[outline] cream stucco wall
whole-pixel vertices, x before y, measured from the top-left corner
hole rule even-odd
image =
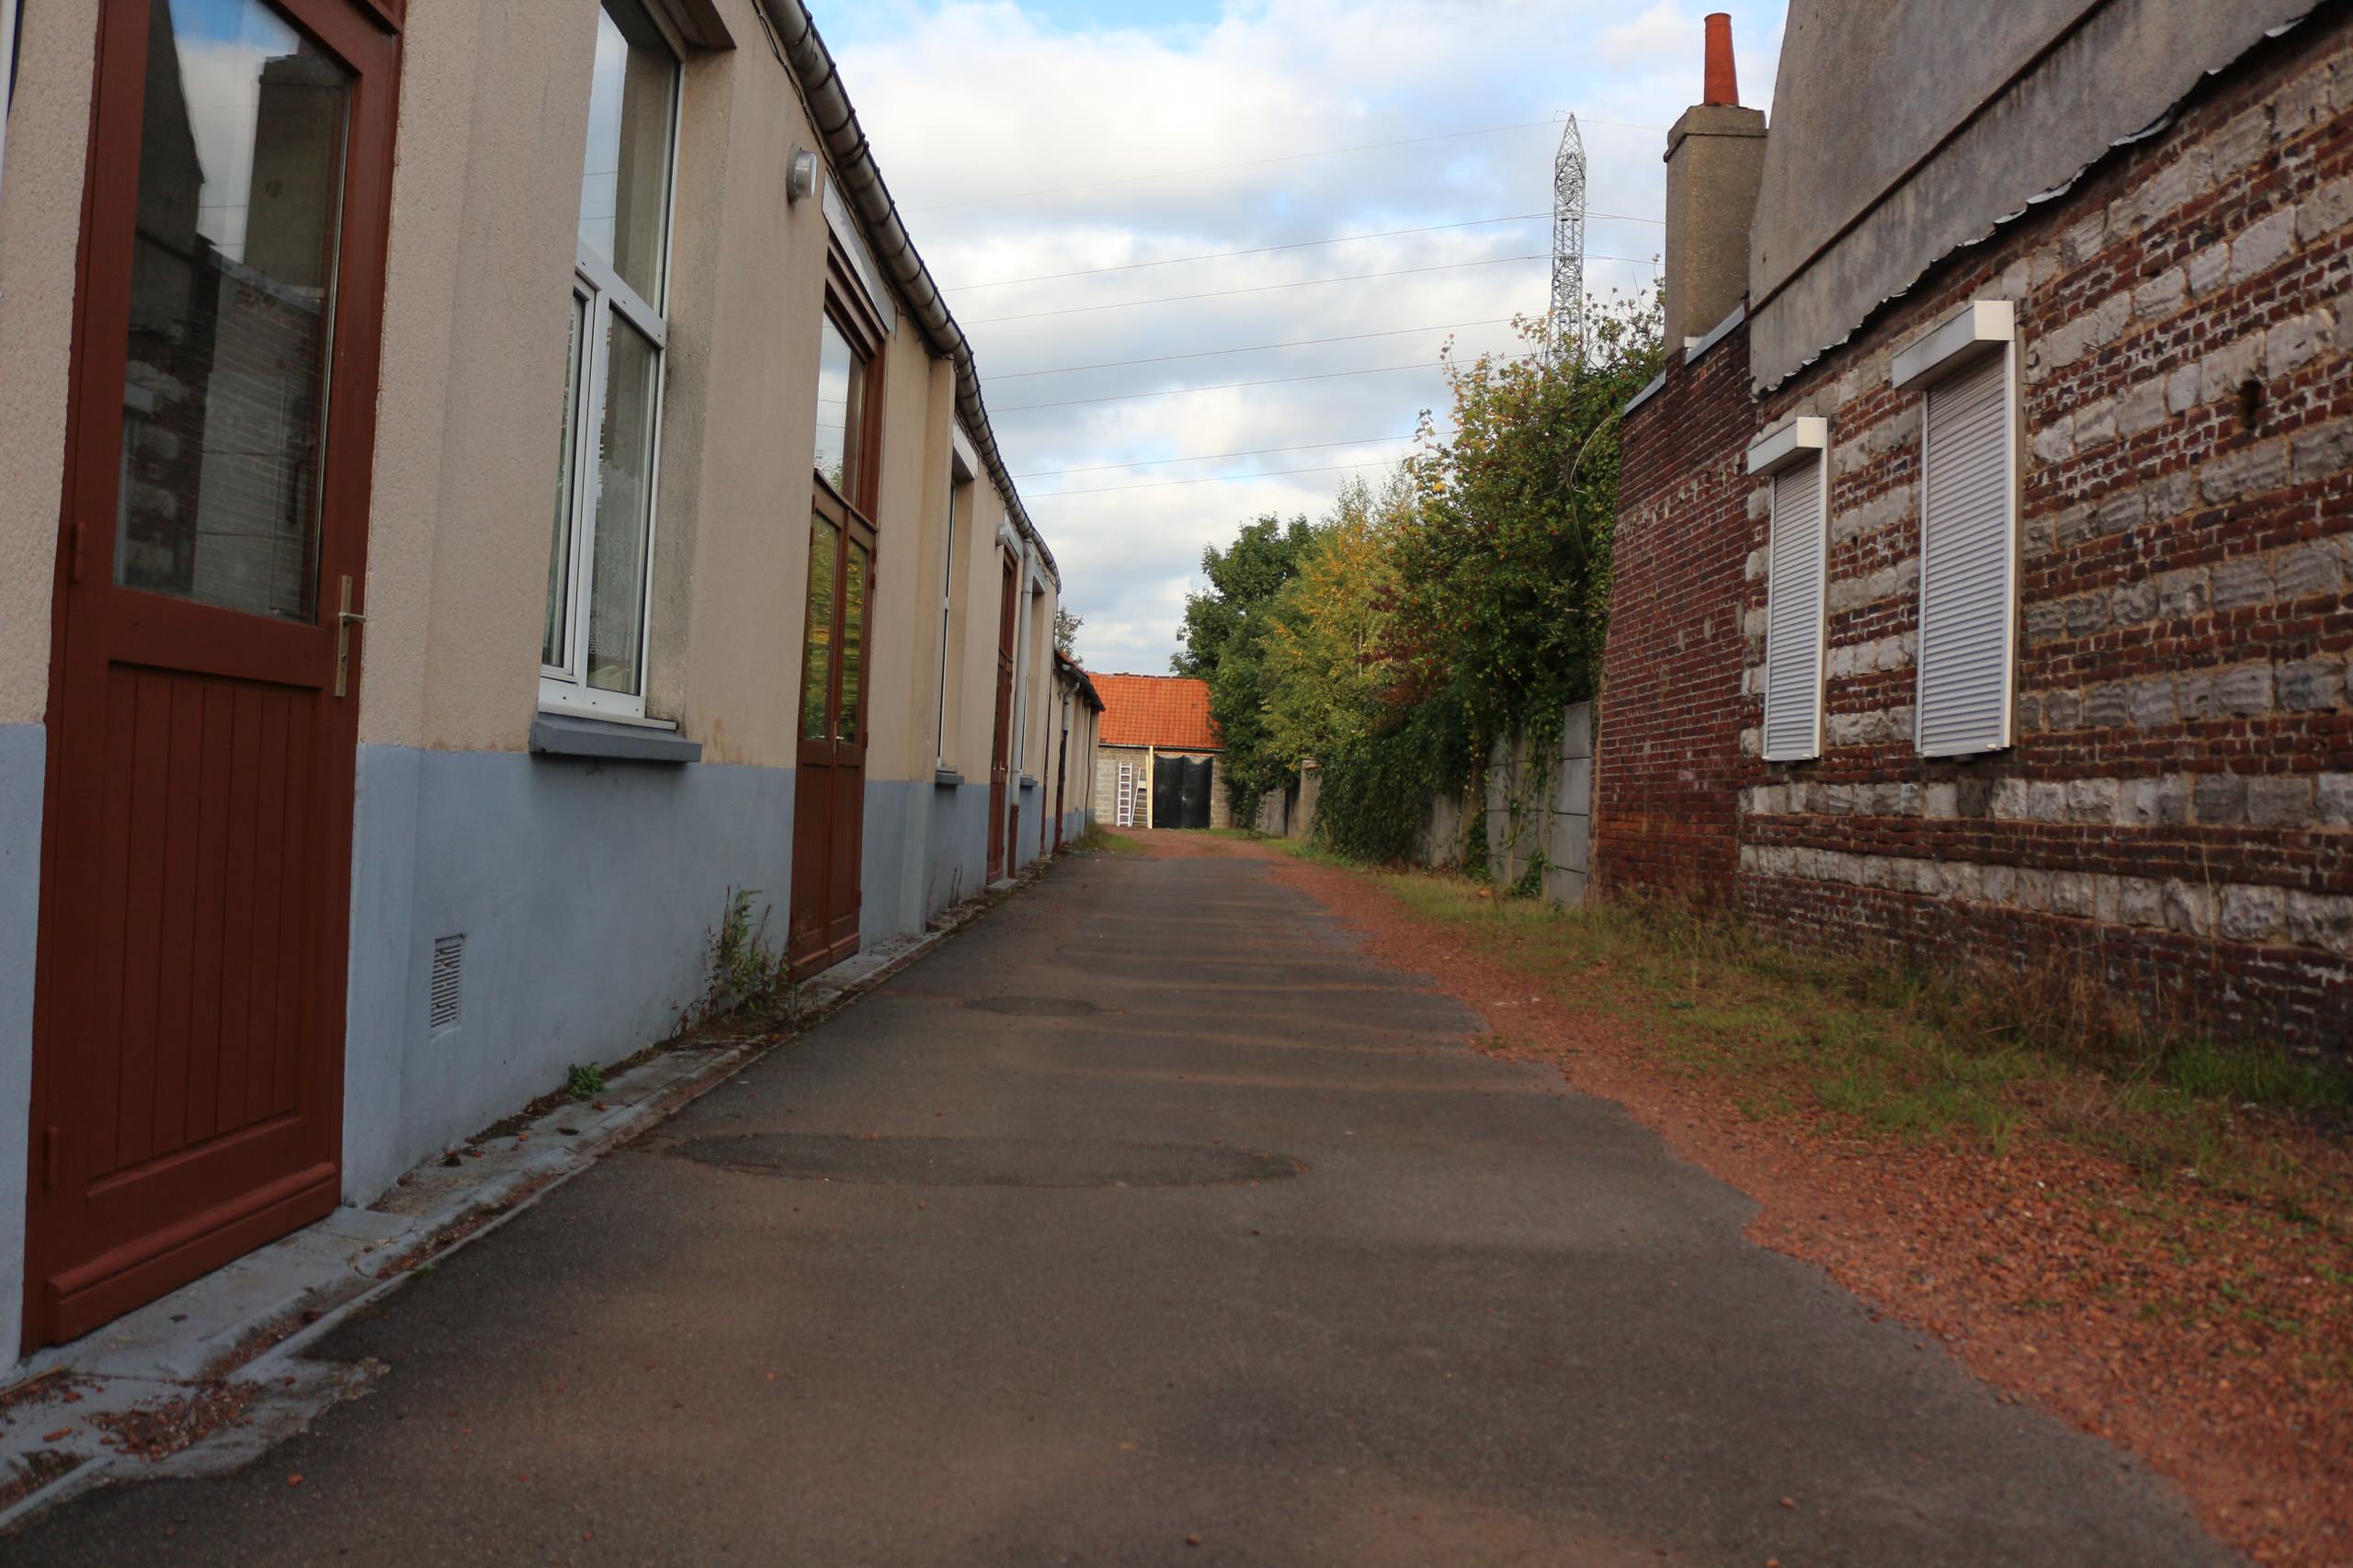
[[[995,720],[995,691],[1004,551],[996,532],[1007,515],[1004,499],[984,479],[973,484],[971,525],[960,528],[956,548],[960,578],[959,597],[964,612],[958,619],[956,645],[949,670],[950,689],[944,750],[948,767],[977,783],[987,782]]]
[[[713,0],[739,49],[695,51],[685,62],[666,324],[647,702],[723,766],[652,767],[529,757],[562,428],[567,322],[595,34],[593,0],[410,0],[404,42],[358,689],[359,741],[345,1132],[347,1196],[363,1199],[419,1154],[544,1089],[566,1062],[612,1059],[660,1035],[698,984],[705,928],[734,885],[786,896],[827,231],[822,202],[785,199],[787,153],[820,144],[747,0]],[[25,1172],[35,858],[66,419],[97,6],[70,1],[28,6],[0,194],[0,889],[23,895],[0,917],[0,1341],[7,1341],[21,1202],[5,1174]],[[1004,498],[981,478],[958,525],[944,744],[938,736],[954,377],[903,310],[886,349],[874,611],[869,635],[869,779],[912,844],[886,923],[915,930],[936,905],[925,837],[937,839],[946,898],[975,888],[972,791],[930,791],[935,749],[985,790],[994,710]],[[1051,591],[1032,597],[1022,562],[1022,691],[1028,770],[1040,778],[1019,857],[1034,856],[1051,796]],[[466,1017],[448,1032],[424,1026],[424,964],[443,933],[467,939]],[[895,877],[869,842],[870,899]]]
[[[38,722],[45,713],[63,470],[69,358],[96,36],[93,7],[35,4],[21,17],[19,68],[9,116],[5,175],[0,175],[0,724]]]
[[[386,299],[360,694],[361,743],[486,750],[521,750],[534,708],[556,460],[562,428],[566,291],[573,265],[595,30],[592,13],[562,27],[544,0],[436,0],[415,10],[407,28]]]
[[[562,423],[566,322],[595,29],[589,13],[563,27],[545,0],[445,0],[454,8],[410,30],[388,292],[361,722],[363,742],[449,749],[521,750],[538,706],[538,659]],[[779,173],[783,149],[814,141],[789,80],[766,50],[692,52],[682,80],[657,496],[647,707],[704,744],[709,759],[790,767],[792,689],[797,680],[826,228],[819,202],[787,203]],[[721,7],[738,38],[758,35],[746,0]]]
[[[823,312],[827,226],[819,200],[788,203],[780,170],[787,150],[815,140],[783,73],[762,47],[747,4],[722,6],[731,28],[756,47],[697,59],[686,80],[669,323],[673,335],[664,419],[665,463],[654,641],[654,710],[676,718],[710,761],[792,767],[807,577],[820,326]],[[894,420],[884,431],[886,483],[899,434]],[[679,626],[681,601],[692,605],[685,628]]]
[[[533,716],[562,396],[566,318],[594,28],[544,0],[425,0],[406,31],[358,684],[363,744],[518,751]],[[788,77],[764,48],[694,54],[683,84],[648,702],[703,743],[710,759],[790,767],[825,239],[820,202],[786,203],[780,174],[785,149],[817,142]],[[96,28],[85,8],[40,6],[27,11],[0,210],[0,723],[38,720],[45,707],[74,291]],[[918,778],[934,764],[952,376],[902,312],[887,350],[872,676],[872,777]],[[983,479],[960,526],[945,752],[950,767],[985,778],[996,624],[996,529],[1005,504]],[[1024,758],[1035,775],[1043,742],[1052,597],[1030,598],[1024,584]],[[720,0],[722,17],[740,40],[759,36],[749,0]]]
[[[885,356],[882,452],[877,506],[877,555],[873,622],[868,632],[870,702],[866,767],[870,781],[929,778],[933,766],[931,743],[938,665],[938,560],[948,492],[953,370],[931,358],[913,322],[903,315]]]

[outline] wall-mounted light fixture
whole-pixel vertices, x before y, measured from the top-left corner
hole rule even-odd
[[[817,182],[818,164],[816,154],[812,151],[795,146],[789,154],[787,189],[788,202],[797,202],[815,193]]]

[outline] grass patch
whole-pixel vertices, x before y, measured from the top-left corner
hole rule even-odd
[[[1541,983],[1537,988],[1633,1024],[1667,1072],[1726,1080],[1744,1116],[1831,1115],[1865,1138],[1950,1140],[2002,1153],[2022,1136],[2054,1136],[2120,1159],[2150,1185],[2186,1184],[2256,1203],[2290,1222],[2353,1235],[2353,1165],[2342,1134],[2353,1125],[2353,1079],[2266,1051],[2144,1028],[2096,987],[2058,971],[2020,976],[1989,970],[1961,982],[1915,973],[1887,962],[1799,953],[1760,938],[1737,922],[1663,906],[1619,903],[1568,910],[1449,873],[1355,869],[1387,887],[1415,917],[1443,927],[1467,948]],[[1343,864],[1323,852],[1294,844],[1291,853],[1314,863]]]
[[[1142,841],[1126,833],[1111,829],[1099,823],[1091,824],[1070,844],[1069,847],[1077,852],[1135,855],[1146,853],[1146,847]]]

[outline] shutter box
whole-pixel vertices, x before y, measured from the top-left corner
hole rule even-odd
[[[1916,733],[1917,749],[1927,756],[1967,756],[2001,749],[2012,744],[2018,582],[2014,314],[2007,301],[1972,301],[1899,355],[1893,368],[1897,387],[1924,391]]]
[[[1817,757],[1822,750],[1822,684],[1826,574],[1827,420],[1817,416],[1802,416],[1754,442],[1747,452],[1750,474],[1769,476],[1772,486],[1768,560],[1768,599],[1763,756],[1769,762],[1796,762]]]

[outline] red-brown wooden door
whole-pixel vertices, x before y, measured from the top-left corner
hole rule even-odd
[[[874,551],[874,530],[821,483],[812,521],[799,737],[788,962],[790,977],[797,981],[857,953],[861,886],[862,816],[868,700],[866,667],[870,634]]]
[[[330,1210],[337,1199],[358,666],[353,598],[363,571],[399,39],[374,8],[342,0],[104,0],[77,293],[66,501],[56,593],[35,1035],[25,1345],[68,1339]]]
[[[1056,756],[1052,835],[1052,850],[1058,854],[1063,843],[1064,798],[1067,774],[1069,733],[1068,724],[1069,699],[1065,696],[1059,706],[1060,724]]]
[[[1004,557],[994,731],[990,764],[988,873],[993,878],[1010,877],[1013,866],[1007,815],[1010,783],[1017,580],[1016,562],[1009,556]]]

